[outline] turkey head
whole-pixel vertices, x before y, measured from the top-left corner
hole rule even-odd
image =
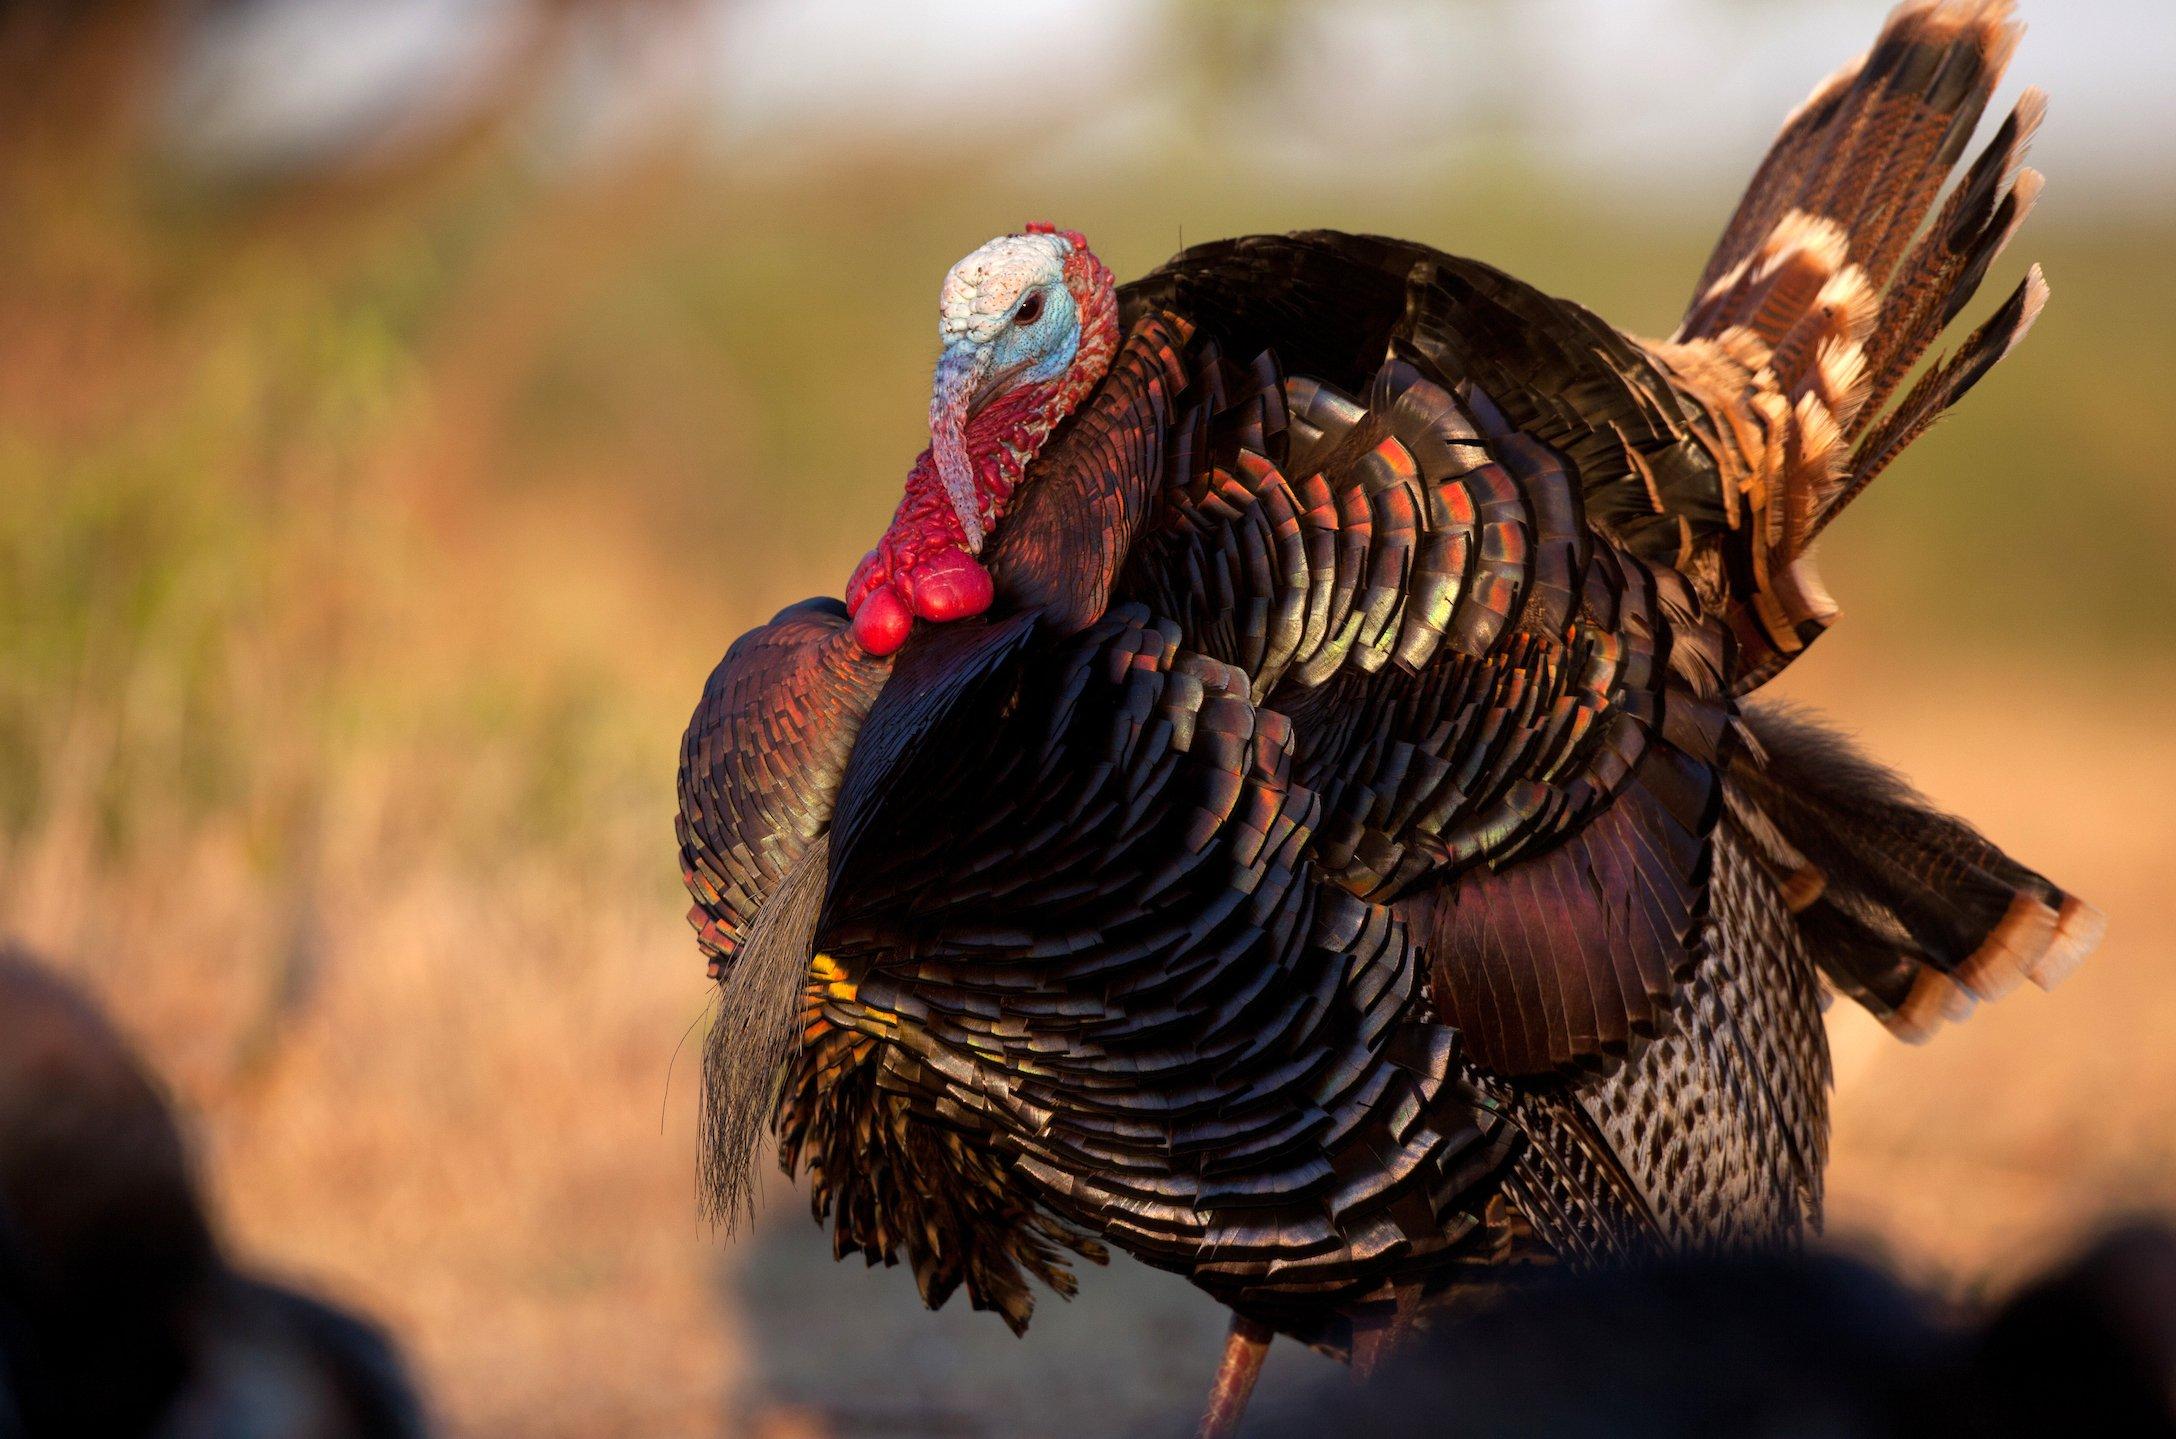
[[[978,556],[1004,515],[1024,472],[1055,428],[1104,377],[1119,339],[1114,279],[1078,233],[1032,223],[1023,232],[992,239],[950,269],[940,292],[940,352],[930,406],[931,445],[918,457],[888,531],[855,569],[846,594],[856,640],[872,655],[890,654],[905,642],[916,618],[943,622],[983,613],[992,604],[994,582]]]

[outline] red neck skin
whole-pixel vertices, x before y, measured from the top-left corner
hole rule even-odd
[[[888,655],[905,642],[916,618],[940,623],[983,613],[995,598],[992,578],[972,552],[929,449],[917,458],[887,533],[855,569],[845,596],[857,639],[871,655]],[[1074,235],[1074,252],[1066,267],[1066,280],[1084,324],[1073,364],[1056,380],[1022,386],[993,396],[969,416],[961,440],[971,463],[978,514],[986,536],[995,532],[1027,467],[1052,432],[1105,375],[1117,346],[1117,314],[1110,274]]]
[[[873,654],[889,652],[868,641],[889,636],[862,633],[870,624],[860,619],[872,592],[888,586],[907,614],[895,618],[881,599],[873,616],[891,624],[911,616],[940,622],[982,612],[993,598],[990,577],[968,551],[968,541],[928,448],[918,456],[887,532],[855,570],[845,600],[857,619],[856,632]],[[988,535],[1002,516],[1027,464],[1062,414],[1050,414],[1062,381],[1023,388],[994,398],[971,418],[962,435],[972,465],[980,518]]]

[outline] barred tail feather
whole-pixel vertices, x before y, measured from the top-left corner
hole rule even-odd
[[[1971,298],[1989,266],[2023,222],[2041,192],[2042,176],[2022,165],[2023,157],[2045,114],[2046,94],[2036,88],[2028,89],[1917,244],[1885,293],[1868,356],[1872,376],[1868,403],[1852,430],[1863,429],[1910,369]]]
[[[1930,368],[1900,403],[1866,434],[1852,454],[1849,469],[1833,500],[1816,516],[1806,536],[1809,540],[1881,473],[1900,452],[1921,435],[2026,336],[2047,300],[2048,288],[2036,264],[2002,306],[1965,341],[1955,355]]]
[[[1945,199],[1941,194],[2021,37],[2009,0],[1912,0],[1892,13],[1870,52],[1831,77],[1788,119],[1716,245],[1678,332],[1649,353],[1713,422],[1729,485],[1744,495],[1722,506],[1728,528],[1702,537],[1711,557],[1690,563],[1708,598],[1731,616],[1744,656],[1737,689],[1750,691],[1782,668],[1832,621],[1835,610],[1811,565],[1810,543],[1881,471],[2024,337],[2048,292],[2037,267],[1992,319],[1889,406],[1890,400],[1972,295],[2041,192],[2041,177],[2021,162],[2045,111],[2045,95],[2029,89]]]

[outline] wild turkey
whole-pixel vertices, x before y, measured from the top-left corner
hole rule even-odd
[[[1322,232],[1212,242],[1119,289],[1079,235],[1036,226],[978,249],[946,277],[931,436],[889,530],[838,601],[806,601],[736,642],[710,679],[682,751],[680,854],[723,1003],[707,1055],[709,1194],[723,1216],[746,1199],[749,1149],[769,1122],[843,1255],[910,1264],[930,1306],[958,1290],[1024,1328],[1033,1278],[1070,1294],[1069,1259],[1116,1246],[1193,1279],[1237,1316],[1205,1432],[1228,1431],[1272,1332],[1372,1363],[1418,1313],[1511,1262],[1790,1242],[1818,1219],[1827,1124],[1823,993],[1842,991],[1910,1039],[2027,979],[2054,983],[2098,938],[2099,916],[1810,720],[1754,698],[1832,619],[1810,543],[1848,502],[2026,333],[2047,293],[2037,268],[1951,356],[1902,386],[2030,208],[2040,178],[2019,164],[2044,102],[2031,90],[1936,207],[2020,33],[2002,0],[1910,4],[1784,125],[1667,341],[1638,341],[1487,266],[1400,240]]]

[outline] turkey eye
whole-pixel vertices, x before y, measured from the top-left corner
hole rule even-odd
[[[1014,315],[1014,322],[1021,325],[1032,325],[1041,315],[1043,308],[1043,296],[1041,292],[1033,292],[1022,301]]]

